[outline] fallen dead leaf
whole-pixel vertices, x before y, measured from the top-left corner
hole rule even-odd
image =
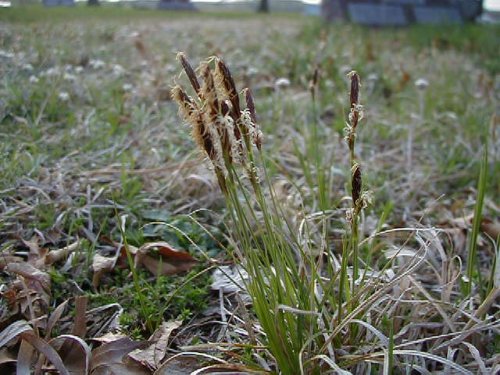
[[[9,263],[5,269],[7,272],[11,272],[23,277],[27,282],[27,286],[33,290],[46,293],[50,293],[51,281],[50,276],[46,273],[38,269],[32,265],[25,262],[19,263]]]
[[[24,320],[18,320],[10,325],[1,332],[0,333],[0,347],[4,348],[12,340],[19,336],[21,333],[32,330],[31,326]]]
[[[126,357],[129,353],[137,349],[144,348],[148,345],[147,341],[136,342],[127,337],[104,344],[93,351],[90,363],[90,373],[94,375],[99,374],[136,374],[149,373],[146,368],[137,363],[131,363],[127,362]]]
[[[96,253],[93,258],[92,268],[93,272],[92,284],[94,288],[98,288],[102,275],[114,269],[117,259],[116,257],[105,257],[97,253]]]
[[[64,364],[59,355],[53,347],[49,345],[46,341],[37,336],[33,331],[26,331],[22,333],[21,332],[20,336],[22,340],[26,341],[40,353],[44,355],[50,362],[59,372],[62,375],[68,375],[70,374]]]
[[[3,271],[5,268],[9,263],[16,263],[23,262],[23,258],[18,256],[10,255],[5,255],[2,254],[1,258],[0,256],[0,271]]]
[[[143,350],[138,349],[129,354],[129,357],[153,371],[159,367],[163,358],[165,357],[168,346],[168,341],[170,336],[173,331],[181,326],[182,321],[171,321],[169,322],[163,322],[150,338],[149,341],[152,345]]]
[[[166,362],[159,368],[154,372],[154,375],[181,375],[190,374],[195,371],[200,367],[200,361],[196,357],[192,356],[184,356],[180,357],[174,358]]]
[[[176,249],[166,242],[151,242],[143,245],[138,249],[135,255],[135,266],[139,266],[142,265],[155,276],[162,275],[171,275],[187,271],[188,271],[198,262],[190,254]],[[160,258],[155,258],[149,254],[152,249],[157,249]]]
[[[188,271],[195,265],[198,261],[188,253],[176,249],[166,242],[152,242],[144,244],[139,248],[128,245],[123,245],[104,236],[100,238],[104,242],[111,244],[119,249],[115,257],[105,257],[97,253],[94,255],[92,267],[93,271],[92,285],[95,289],[99,286],[101,277],[106,273],[111,272],[117,265],[117,261],[120,260],[122,264],[128,264],[128,258],[127,251],[133,258],[135,267],[143,266],[155,276],[162,275],[172,275]],[[153,249],[157,250],[159,257],[155,257],[150,254]]]
[[[62,343],[57,351],[62,359],[65,366],[72,375],[87,375],[89,371],[91,352],[90,346],[81,338],[73,335],[61,335],[49,341],[50,345],[58,349],[58,342]]]
[[[494,221],[488,218],[483,218],[480,227],[481,230],[495,240],[500,237],[500,222]]]
[[[71,244],[60,249],[52,250],[47,253],[45,257],[45,265],[50,265],[68,257],[70,254],[78,248],[80,244],[80,240],[77,240],[77,241]]]
[[[109,332],[104,335],[100,337],[93,338],[92,340],[98,342],[102,344],[105,344],[122,339],[127,337],[128,336],[122,333]]]

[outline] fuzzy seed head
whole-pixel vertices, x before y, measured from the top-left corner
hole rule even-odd
[[[209,121],[215,123],[219,110],[219,103],[213,75],[209,65],[206,64],[201,67],[202,75],[204,82],[201,88],[201,95],[205,103],[204,102],[206,112],[208,112],[209,116]]]
[[[238,117],[240,113],[240,106],[238,93],[236,89],[234,81],[230,72],[228,68],[225,64],[222,59],[217,58],[216,60],[214,76],[215,76],[216,83],[222,93],[228,98],[232,106],[234,119]]]
[[[179,109],[179,113],[184,120],[189,123],[191,122],[191,118],[196,111],[197,107],[195,103],[185,92],[181,87],[177,85],[177,86],[173,87],[171,91],[171,95],[173,100],[178,104]]]
[[[351,71],[347,76],[349,77],[351,81],[350,98],[350,107],[353,108],[357,105],[359,104],[359,91],[360,83],[359,76],[356,71]]]
[[[255,124],[257,123],[257,118],[256,114],[254,101],[253,96],[250,89],[246,88],[244,92],[247,108],[249,112],[251,121]]]
[[[198,95],[200,91],[200,85],[197,78],[195,73],[186,56],[183,52],[179,52],[177,55],[177,59],[181,64],[193,88]]]
[[[361,196],[362,186],[362,181],[361,170],[360,165],[356,163],[357,164],[354,164],[351,171],[352,177],[352,199],[354,207],[357,207],[358,205],[359,200]]]

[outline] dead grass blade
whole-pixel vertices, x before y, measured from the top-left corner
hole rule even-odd
[[[45,336],[45,339],[47,339],[51,336],[52,330],[55,325],[59,320],[64,312],[65,309],[69,301],[70,300],[66,300],[56,307],[56,309],[51,313],[49,318],[47,324]]]
[[[27,331],[20,334],[21,339],[25,340],[39,352],[45,356],[60,373],[62,375],[68,375],[70,374],[68,370],[65,366],[61,358],[52,346],[51,346],[44,340],[36,336],[33,331]]]
[[[0,347],[6,346],[9,342],[17,337],[21,334],[28,331],[32,331],[32,327],[24,320],[18,320],[10,325],[6,328],[0,333]]]
[[[472,375],[474,374],[470,371],[457,364],[452,361],[442,357],[429,353],[419,351],[415,350],[394,350],[394,355],[406,355],[420,357],[429,359],[443,364],[452,368],[456,371],[456,374]]]
[[[86,313],[88,300],[88,296],[78,296],[75,300],[75,316],[74,325],[72,331],[72,335],[79,337],[84,338],[87,330],[86,323]]]
[[[89,374],[90,361],[91,357],[91,348],[84,340],[79,337],[72,335],[61,335],[49,341],[49,344],[53,346],[59,341],[63,341],[61,348],[59,351],[69,372],[72,374],[79,374],[84,375]],[[65,348],[69,348],[64,353],[64,355],[60,352]]]
[[[24,340],[21,340],[21,342],[18,353],[16,367],[16,373],[20,375],[25,375],[23,374],[29,375],[31,371],[31,365],[34,352],[34,347]]]

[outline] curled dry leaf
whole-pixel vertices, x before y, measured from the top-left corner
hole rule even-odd
[[[68,257],[70,254],[78,248],[80,244],[80,240],[77,240],[77,241],[71,244],[60,249],[52,250],[47,253],[45,257],[45,265],[50,265]]]
[[[128,336],[122,333],[108,332],[107,333],[100,337],[92,338],[92,341],[99,342],[97,343],[105,344],[119,340],[127,337]]]
[[[93,350],[90,365],[90,374],[135,374],[150,373],[138,363],[127,363],[127,355],[137,349],[146,347],[149,343],[145,341],[138,342],[126,337],[105,344]]]
[[[486,234],[495,240],[500,237],[500,222],[494,221],[488,218],[483,218],[481,222],[480,229]]]
[[[48,274],[36,268],[32,265],[23,261],[22,263],[9,263],[6,268],[6,272],[11,272],[23,277],[27,282],[28,287],[39,292],[50,293],[51,280]]]
[[[97,253],[94,256],[92,266],[93,272],[92,285],[96,288],[99,286],[100,280],[103,274],[111,271],[115,266],[117,259],[116,257],[105,257]]]
[[[61,347],[58,351],[68,371],[73,375],[85,375],[89,373],[91,350],[90,346],[81,338],[73,335],[61,335],[49,341],[50,345],[57,348],[58,341],[63,343]],[[66,346],[70,350],[63,350]]]
[[[143,350],[137,349],[128,355],[129,357],[153,371],[159,368],[164,357],[165,357],[168,346],[168,341],[170,336],[173,331],[181,326],[182,321],[171,321],[169,322],[163,322],[150,338],[149,341],[151,345]]]
[[[52,364],[59,372],[62,375],[68,375],[70,374],[68,370],[65,366],[59,355],[53,347],[51,346],[44,340],[35,335],[34,331],[27,331],[20,334],[21,338],[26,341],[40,353],[44,355]]]
[[[105,257],[98,254],[94,255],[93,266],[94,275],[93,278],[93,286],[97,287],[103,274],[114,269],[118,260],[120,266],[127,265],[128,261],[127,250],[133,258],[135,267],[143,266],[155,276],[162,275],[172,275],[183,272],[189,271],[198,261],[188,253],[176,249],[167,242],[152,242],[143,244],[140,248],[134,246],[121,244],[104,236],[100,239],[120,249],[117,254],[118,258]],[[155,249],[158,253],[158,258],[149,254]]]
[[[4,348],[9,342],[19,336],[22,332],[32,331],[31,327],[26,321],[22,320],[18,320],[10,325],[1,332],[0,333],[0,347]]]
[[[188,253],[177,250],[166,242],[154,242],[150,243],[146,243],[138,249],[135,259],[135,266],[143,265],[149,271],[156,276],[161,275],[171,275],[187,271],[188,271],[198,262]],[[153,249],[158,249],[159,258],[152,257],[149,253]]]
[[[67,300],[62,303],[56,307],[50,316],[47,323],[46,330],[45,338],[48,339],[50,338],[52,331],[52,330],[55,325],[60,319],[69,301],[70,300]]]

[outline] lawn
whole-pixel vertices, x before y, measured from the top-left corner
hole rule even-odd
[[[182,374],[211,372],[298,374],[491,374],[499,370],[500,269],[497,263],[500,237],[500,144],[498,102],[500,98],[499,27],[493,25],[417,26],[406,29],[367,29],[345,24],[328,25],[315,18],[283,14],[175,13],[105,7],[101,8],[47,9],[32,7],[0,10],[0,372],[121,373],[126,367],[130,373]]]

